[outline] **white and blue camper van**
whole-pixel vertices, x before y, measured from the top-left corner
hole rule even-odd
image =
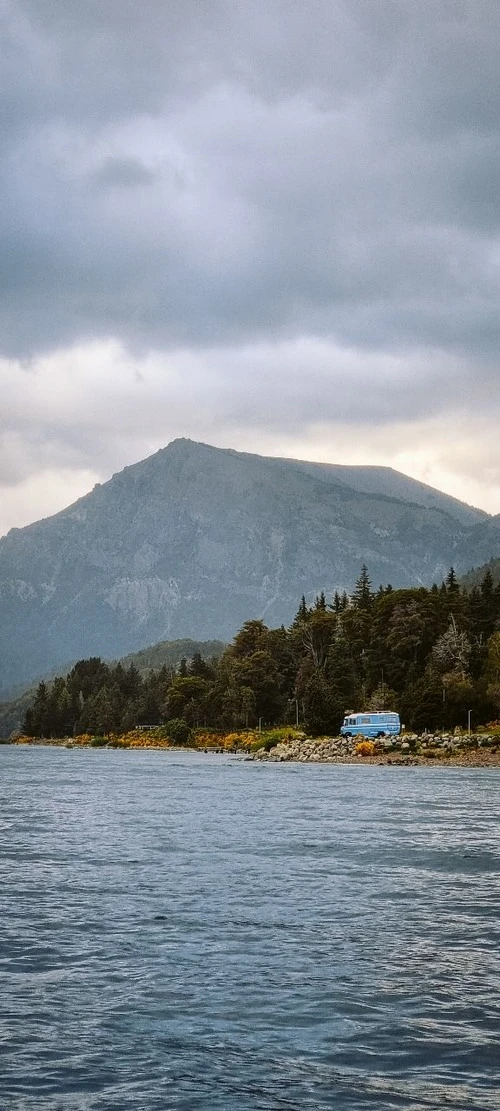
[[[353,713],[349,714],[345,717],[340,731],[342,736],[349,737],[360,735],[367,738],[376,738],[399,735],[401,728],[401,722],[398,714],[394,712],[380,711],[381,712]]]

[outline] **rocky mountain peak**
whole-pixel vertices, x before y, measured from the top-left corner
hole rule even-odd
[[[500,521],[388,468],[332,465],[266,457],[217,448],[180,437],[147,459],[129,466],[57,515],[10,533],[0,541],[0,685],[27,680],[49,668],[89,654],[115,658],[158,641],[182,637],[230,639],[245,619],[262,616],[270,625],[290,622],[303,593],[312,598],[321,591],[351,590],[363,562],[367,563],[374,584],[391,582],[393,586],[440,581],[452,563],[459,572],[500,554]]]

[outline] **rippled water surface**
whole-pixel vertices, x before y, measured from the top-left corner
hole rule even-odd
[[[15,1111],[114,1111],[166,1109],[337,1109],[496,1109],[500,1107],[500,849],[498,827],[500,776],[499,770],[260,764],[202,754],[2,747],[0,751],[1,907],[1,970],[0,1107]]]

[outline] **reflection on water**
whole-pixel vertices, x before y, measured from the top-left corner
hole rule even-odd
[[[0,749],[1,922],[1,1050],[0,1105],[12,1111],[116,1111],[166,1109],[322,1109],[498,1109],[500,994],[499,838],[500,771],[483,769],[265,765],[197,754],[4,748]]]

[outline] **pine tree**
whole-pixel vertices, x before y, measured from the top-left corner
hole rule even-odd
[[[362,564],[361,572],[356,582],[352,598],[353,605],[360,610],[369,610],[373,601],[373,596],[371,590],[371,582],[368,574],[368,570],[365,564]]]
[[[310,612],[308,609],[306,602],[305,595],[302,595],[301,601],[293,622],[293,626],[299,625],[307,620],[309,616]]]
[[[199,651],[193,654],[193,656],[189,663],[187,671],[189,676],[197,676],[203,678],[209,678],[213,675],[212,670]]]
[[[129,700],[136,700],[141,694],[143,683],[139,670],[132,662],[129,667],[123,674],[123,678],[121,686],[117,684],[125,696]],[[116,683],[116,678],[114,675],[113,678]]]
[[[500,613],[499,597],[494,582],[491,571],[488,567],[478,588],[473,589],[469,596],[469,605],[475,628],[476,633],[484,642],[495,630]]]
[[[25,715],[22,728],[26,734],[38,737],[42,737],[48,735],[49,720],[48,715],[49,704],[47,684],[42,680],[38,685],[33,704],[29,709]]]
[[[450,567],[445,583],[446,589],[448,593],[456,593],[460,591],[460,586],[459,586],[454,568]]]

